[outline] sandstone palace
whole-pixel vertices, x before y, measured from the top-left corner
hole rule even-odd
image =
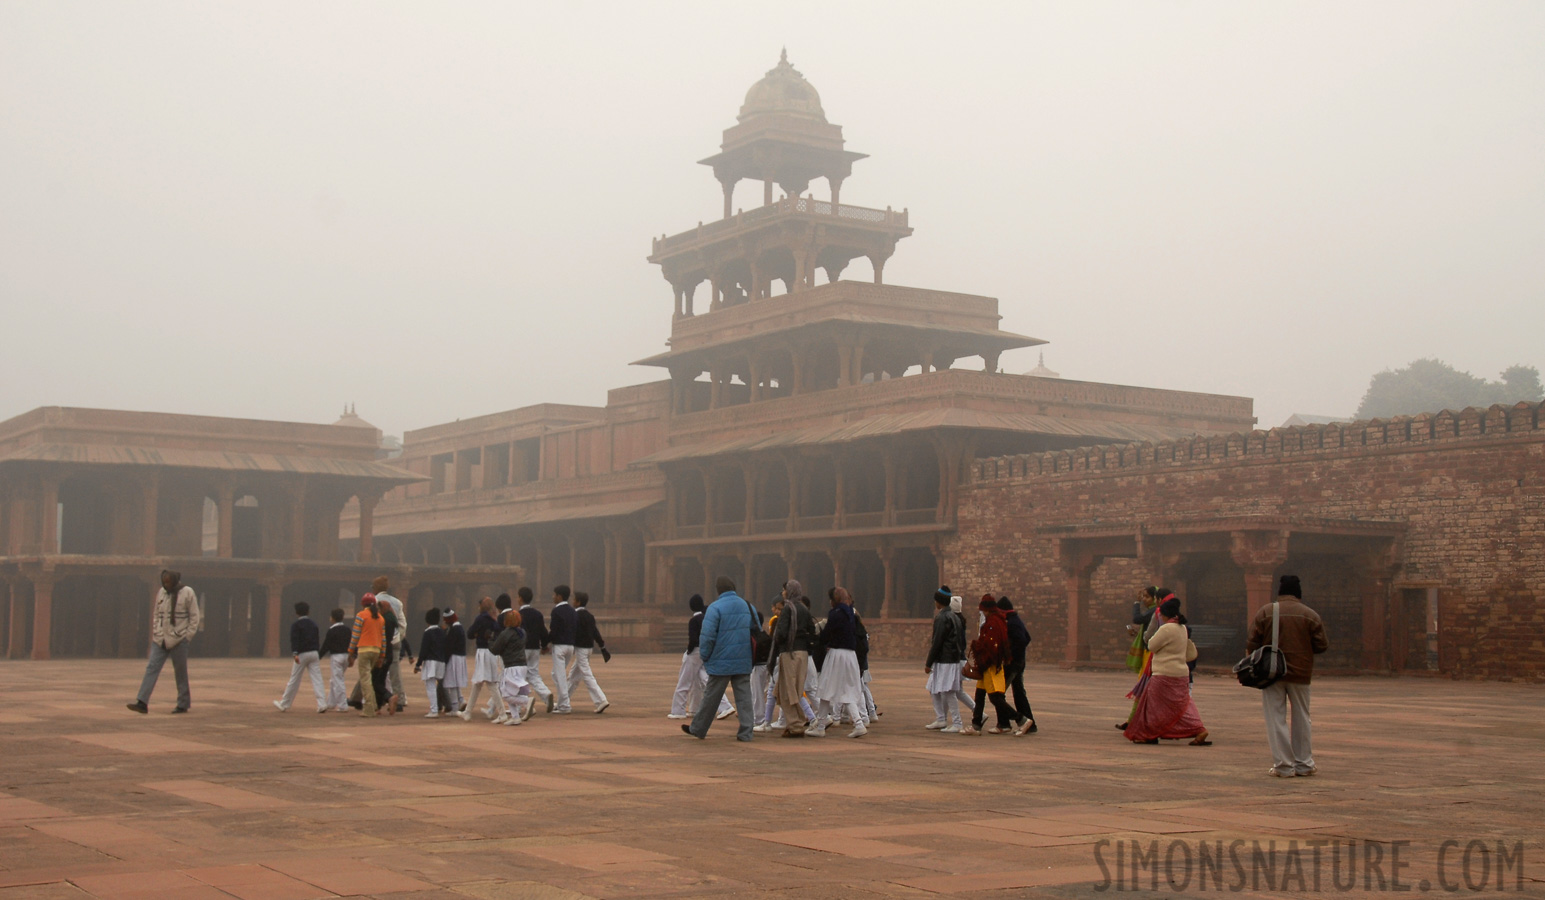
[[[379,432],[350,413],[333,426],[49,407],[0,423],[0,626],[10,657],[142,655],[158,570],[179,569],[208,605],[201,654],[279,655],[282,608],[299,598],[325,610],[387,572],[415,622],[430,605],[470,608],[482,594],[567,582],[587,591],[619,650],[676,650],[687,597],[726,573],[763,607],[790,576],[817,592],[837,583],[851,590],[880,656],[919,655],[936,586],[1012,595],[1035,636],[1032,657],[1075,665],[1117,663],[1133,589],[1160,582],[1184,595],[1207,665],[1229,665],[1241,650],[1247,614],[1270,597],[1274,576],[1293,570],[1338,638],[1328,662],[1338,669],[1532,679],[1545,678],[1545,423],[1537,406],[1446,411],[1386,421],[1256,431],[1251,399],[1064,380],[1041,368],[1026,376],[1001,372],[1000,353],[1043,341],[1000,329],[996,298],[885,283],[886,262],[913,230],[907,210],[844,205],[841,190],[864,155],[848,149],[813,88],[784,58],[755,85],[707,166],[725,190],[721,216],[653,240],[648,262],[659,267],[672,297],[668,351],[637,361],[665,377],[610,391],[605,407],[542,404],[407,432],[399,455],[382,448]],[[762,183],[760,207],[734,209],[734,187],[743,180]]]

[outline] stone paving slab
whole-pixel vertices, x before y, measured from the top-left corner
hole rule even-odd
[[[859,741],[835,727],[826,739],[735,741],[731,722],[716,722],[706,742],[689,739],[666,717],[679,656],[619,656],[597,671],[614,705],[605,714],[537,715],[519,728],[423,717],[423,699],[411,691],[407,715],[374,719],[313,711],[306,696],[287,714],[271,707],[289,671],[288,660],[193,660],[193,713],[169,716],[173,687],[168,673],[147,717],[126,711],[143,666],[134,660],[0,662],[0,688],[12,708],[0,716],[0,900],[223,898],[302,900],[339,897],[577,900],[634,897],[1094,897],[1132,887],[1115,866],[1114,848],[1196,849],[1235,842],[1408,841],[1406,882],[1434,881],[1443,840],[1524,846],[1526,876],[1505,895],[1545,897],[1545,691],[1538,686],[1381,677],[1325,679],[1315,685],[1317,777],[1269,779],[1258,695],[1221,678],[1201,678],[1194,693],[1216,746],[1132,746],[1110,727],[1127,710],[1125,673],[1033,669],[1028,681],[1042,731],[1027,737],[941,735],[921,728],[932,717],[919,666],[877,662],[872,685],[885,716]],[[1300,893],[1246,883],[1233,896],[1283,897]],[[85,682],[97,689],[88,697],[58,687]]]

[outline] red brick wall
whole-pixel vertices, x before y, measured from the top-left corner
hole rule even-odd
[[[1438,586],[1442,671],[1461,677],[1545,679],[1545,416],[1538,405],[1523,405],[1330,426],[1312,426],[1166,443],[1093,448],[979,461],[961,497],[957,533],[945,546],[949,583],[967,595],[991,591],[1012,595],[1036,637],[1030,653],[1041,662],[1062,660],[1066,638],[1066,593],[1053,539],[1038,530],[1057,525],[1149,523],[1214,516],[1268,515],[1401,521],[1407,526],[1389,608],[1401,604],[1400,584]],[[1155,577],[1130,560],[1110,560],[1095,571],[1090,633],[1092,661],[1118,663],[1122,657],[1133,592]],[[1306,577],[1306,602],[1320,608],[1332,630],[1333,664],[1358,665],[1360,599],[1345,573],[1328,567],[1313,585]],[[1425,656],[1408,660],[1408,668],[1422,668]]]

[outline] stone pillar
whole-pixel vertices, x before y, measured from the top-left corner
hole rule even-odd
[[[715,523],[715,487],[712,470],[706,467],[702,467],[698,469],[703,486],[704,506],[704,537],[711,537],[713,527]]]
[[[54,581],[52,573],[42,573],[32,578],[33,588],[33,610],[31,658],[35,660],[48,660],[51,656],[51,610]]]
[[[845,515],[845,485],[844,468],[841,458],[833,454],[835,494],[834,515],[834,528],[839,530],[844,527]]]
[[[721,181],[723,193],[723,218],[728,220],[732,215],[733,195],[735,182],[731,181]]]
[[[863,367],[864,347],[862,343],[859,343],[854,346],[852,351],[851,374],[849,380],[849,384],[858,384],[862,382],[863,374]]]
[[[895,581],[894,548],[887,544],[881,544],[879,548],[879,555],[884,571],[884,587],[880,615],[881,620],[892,618],[895,595]]]
[[[618,542],[614,534],[609,529],[603,536],[603,587],[602,598],[603,602],[615,603],[618,583],[617,560],[617,554]]]
[[[1289,531],[1231,532],[1231,558],[1244,572],[1247,606],[1246,626],[1253,621],[1256,613],[1273,599],[1275,571],[1287,560]]]
[[[844,179],[837,177],[828,176],[828,181],[831,191],[831,215],[837,216],[839,212],[841,186]]]
[[[710,396],[709,409],[716,409],[721,406],[722,398],[722,385],[723,375],[721,371],[717,366],[710,369]]]
[[[745,493],[745,509],[743,529],[743,534],[750,536],[753,532],[753,522],[755,518],[756,488],[756,473],[755,468],[752,464],[748,463],[742,466],[742,470]]]
[[[1072,667],[1090,659],[1089,629],[1089,604],[1092,591],[1091,576],[1097,560],[1087,553],[1074,553],[1064,550],[1060,563],[1064,575],[1067,604],[1067,642],[1065,650],[1064,667]]]
[[[802,350],[796,349],[791,351],[792,378],[791,395],[796,396],[804,393],[804,368],[805,356]]]
[[[762,384],[761,370],[758,358],[753,355],[748,359],[750,384],[749,389],[749,396],[750,402],[756,402],[762,399]]]
[[[50,475],[41,479],[41,514],[40,519],[42,524],[41,551],[44,555],[51,555],[60,553],[59,538],[58,494],[59,482],[57,477]]]
[[[290,499],[291,527],[290,545],[288,558],[295,559],[305,559],[305,530],[306,520],[305,485],[302,481],[291,493]]]
[[[228,484],[222,484],[217,489],[218,525],[217,557],[228,559],[234,556],[233,534],[234,512],[234,487]]]
[[[834,586],[841,586],[845,587],[844,582],[843,550],[840,548],[828,550],[827,554],[832,564],[833,570],[833,578]],[[817,598],[812,598],[813,604]]]
[[[374,510],[381,498],[379,494],[359,494],[359,537],[357,561],[363,563],[370,563],[373,559],[373,516]]]
[[[999,367],[1000,351],[992,351],[983,354],[984,362],[984,371],[991,373],[996,373]]]
[[[884,526],[891,526],[895,524],[896,517],[898,488],[898,473],[893,451],[887,446],[882,449],[882,464],[884,469],[885,485],[884,511],[882,521]]]
[[[785,458],[785,464],[787,469],[789,502],[788,507],[788,523],[787,530],[791,534],[797,530],[800,511],[800,486],[797,460],[793,458]]]
[[[264,630],[264,657],[276,658],[281,655],[281,633],[283,593],[287,581],[277,577],[271,577],[261,581],[265,591],[266,620]]]
[[[772,205],[773,200],[773,183],[771,179],[764,179],[764,206]]]
[[[25,621],[25,608],[15,584],[11,584],[9,591],[10,595],[7,657],[11,659],[21,659],[25,653],[26,643]]]
[[[844,344],[838,346],[839,362],[839,387],[844,387],[853,383],[852,372],[853,348]]]

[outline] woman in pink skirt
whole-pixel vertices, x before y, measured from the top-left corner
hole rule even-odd
[[[1190,693],[1188,661],[1195,658],[1197,652],[1185,626],[1178,622],[1180,601],[1172,595],[1159,605],[1157,613],[1163,623],[1149,640],[1150,668],[1137,695],[1136,707],[1124,732],[1128,739],[1137,743],[1156,744],[1162,739],[1191,739],[1191,745],[1207,746],[1211,743]]]

